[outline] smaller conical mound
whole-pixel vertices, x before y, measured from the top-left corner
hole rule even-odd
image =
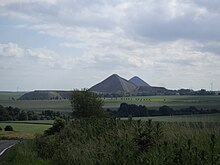
[[[131,82],[137,86],[140,87],[150,87],[150,85],[140,78],[136,76],[133,77],[128,81]]]
[[[19,100],[50,100],[57,99],[55,100],[60,99],[69,99],[71,95],[72,92],[70,91],[63,91],[47,90],[37,90],[30,92],[26,93],[19,98]]]
[[[132,93],[138,88],[134,84],[121,77],[116,74],[114,74],[112,75],[101,82],[97,84],[90,88],[90,91],[102,93],[117,93],[121,92],[126,93]]]

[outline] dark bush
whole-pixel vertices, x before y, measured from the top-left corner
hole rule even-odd
[[[13,131],[13,127],[11,125],[7,125],[4,129],[6,131]]]
[[[2,128],[0,126],[0,131],[2,131]]]
[[[56,119],[54,122],[53,126],[44,132],[46,136],[47,135],[52,135],[56,133],[61,131],[65,126],[66,125],[66,121],[63,119]]]

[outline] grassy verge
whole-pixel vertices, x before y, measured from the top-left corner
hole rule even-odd
[[[10,150],[6,158],[2,164],[3,165],[53,165],[47,160],[46,160],[39,158],[36,151],[36,147],[34,142],[33,140],[29,140],[27,141],[23,141],[23,143],[17,145]]]
[[[0,123],[0,126],[3,130],[4,129],[6,125],[11,125],[13,127],[14,131],[8,131],[10,132],[4,131],[0,131],[0,138],[2,139],[6,138],[4,139],[33,139],[36,134],[40,134],[44,132],[47,129],[51,127],[51,125],[45,124],[39,124],[21,123],[9,123],[5,122],[7,123]]]

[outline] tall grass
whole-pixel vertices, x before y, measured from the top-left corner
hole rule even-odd
[[[146,155],[148,162],[155,164],[167,164],[198,165],[220,165],[220,123],[205,123],[199,122],[201,123],[164,123],[164,135],[160,144],[149,152]]]
[[[38,152],[41,157],[52,160],[53,164],[65,164],[69,165],[74,164],[84,164],[88,165],[99,164],[127,164],[125,165],[134,164],[174,165],[201,164],[206,164],[215,165],[220,164],[220,124],[218,123],[166,123],[147,121],[136,121],[131,119],[127,120],[105,119],[86,119],[73,121],[66,125],[64,129],[54,135],[38,137],[36,140]]]
[[[10,150],[6,158],[2,164],[3,165],[52,165],[52,163],[50,161],[42,159],[43,158],[38,157],[36,150],[36,145],[33,140],[27,140],[25,141],[24,141],[20,144],[18,144]]]

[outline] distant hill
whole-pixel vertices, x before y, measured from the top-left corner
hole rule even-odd
[[[133,77],[128,81],[131,82],[137,86],[140,87],[152,87],[150,85],[140,78],[136,76]]]
[[[174,95],[178,92],[177,91],[169,90],[163,87],[159,87],[151,86],[143,80],[140,78],[136,76],[130,79],[129,81],[123,78],[116,74],[114,74],[97,84],[91,87],[89,90],[98,94],[99,96],[104,97],[113,97],[134,96],[142,96],[163,95]],[[19,100],[54,100],[69,99],[71,95],[72,91],[66,91],[46,90],[37,90],[30,92],[26,93],[19,98]]]
[[[123,78],[116,74],[114,74],[112,75],[101,82],[95,85],[88,90],[99,93],[131,93],[129,94],[133,93],[137,90],[137,86],[134,84]]]
[[[19,98],[18,100],[56,100],[65,99],[69,99],[71,94],[71,91],[61,91],[45,90],[38,90],[34,91],[26,93]]]

